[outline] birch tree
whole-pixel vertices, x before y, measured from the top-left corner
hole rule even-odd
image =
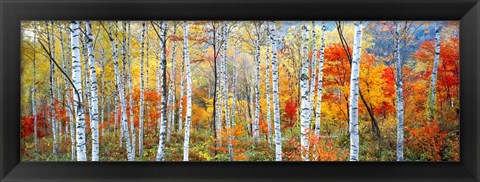
[[[84,110],[82,98],[80,96],[82,93],[81,66],[80,57],[79,38],[79,34],[80,30],[78,21],[71,21],[70,26],[72,61],[72,77],[75,91],[77,95],[74,98],[74,106],[76,110],[76,147],[77,161],[87,161],[86,153],[85,130]]]
[[[323,75],[324,54],[325,52],[325,39],[326,23],[322,21],[322,30],[321,41],[320,56],[318,66],[318,76],[317,93],[316,108],[316,112],[315,117],[316,115],[315,134],[320,137],[321,121],[321,109],[322,103]]]
[[[440,27],[437,22],[437,26],[435,28],[435,53],[433,67],[430,84],[430,95],[428,107],[428,119],[430,119],[434,118],[436,110],[435,99],[436,101],[436,85],[438,68],[440,51]]]
[[[136,149],[136,145],[135,128],[134,122],[133,105],[132,94],[133,96],[132,80],[131,63],[132,63],[131,59],[130,50],[130,39],[131,25],[129,21],[127,24],[127,36],[126,34],[127,42],[127,47],[126,51],[128,66],[128,76],[127,80],[129,88],[129,99],[130,123],[130,129],[132,142],[132,154],[135,158]]]
[[[32,60],[33,66],[33,75],[32,94],[32,114],[34,118],[34,148],[36,152],[37,150],[38,138],[37,133],[38,135],[38,130],[37,126],[38,124],[36,106],[36,97],[37,99],[36,92],[36,54],[37,34],[37,28],[35,28],[33,32],[33,62]],[[33,25],[36,26],[36,24]]]
[[[140,43],[141,41],[140,60],[140,98],[139,105],[140,109],[139,114],[139,134],[138,139],[139,143],[138,148],[139,146],[139,155],[143,154],[143,147],[144,127],[144,104],[145,106],[144,99],[144,53],[145,35],[146,29],[146,25],[145,21],[142,21],[142,33]]]
[[[301,142],[301,155],[303,161],[308,161],[308,151],[309,145],[308,136],[309,124],[311,120],[311,111],[309,95],[310,96],[309,90],[308,61],[308,30],[307,26],[303,25],[301,29],[302,33],[302,58],[301,56],[302,65],[300,81],[301,106],[301,116],[300,121],[301,125],[300,129],[301,137],[300,136]]]
[[[54,89],[55,81],[54,60],[53,60],[55,56],[55,37],[53,36],[54,32],[54,25],[53,21],[50,21],[50,29],[51,31],[48,36],[48,42],[49,40],[51,58],[50,61],[50,78],[49,76],[50,82],[50,101],[51,123],[53,138],[53,154],[58,157],[58,150],[57,129],[57,125],[55,107],[55,94]]]
[[[185,58],[185,62],[187,78],[187,92],[186,90],[187,96],[187,106],[186,111],[185,130],[183,161],[188,161],[189,144],[190,130],[190,126],[192,111],[192,100],[191,96],[192,92],[192,83],[191,76],[190,63],[188,49],[188,25],[186,21],[184,21],[184,44],[183,46]]]
[[[160,57],[160,69],[157,73],[157,92],[161,94],[161,103],[160,108],[156,109],[161,111],[160,118],[160,125],[159,144],[156,156],[156,161],[165,161],[165,152],[166,122],[167,124],[166,117],[166,110],[167,104],[166,97],[167,99],[166,78],[166,47],[167,21],[160,21],[160,34],[157,33],[160,39],[160,46],[159,46],[161,54]],[[161,86],[161,91],[160,89]]]
[[[397,114],[397,136],[396,157],[397,161],[403,161],[403,152],[404,130],[404,107],[403,92],[402,69],[402,65],[403,65],[400,53],[400,35],[399,31],[400,27],[400,23],[396,21],[395,26],[395,41],[394,56],[396,57],[395,66],[395,76],[396,92],[397,110],[396,108]]]
[[[91,25],[89,21],[86,21],[87,44],[88,57],[88,61],[90,69],[91,89],[90,88],[92,102],[91,103],[92,111],[91,116],[92,114],[91,122],[90,127],[91,125],[92,139],[92,161],[98,161],[99,156],[99,147],[98,124],[98,94],[96,72],[95,67],[95,63],[96,61],[94,56],[93,43],[93,38],[92,34]]]
[[[350,86],[349,110],[350,116],[349,120],[350,120],[349,124],[350,142],[350,161],[358,161],[359,147],[359,143],[358,120],[358,106],[359,84],[359,74],[361,55],[362,32],[363,26],[361,21],[354,23],[354,45],[353,52],[351,69]]]
[[[227,58],[228,54],[227,50],[228,42],[228,31],[227,22],[224,22],[223,31],[223,49],[222,54],[223,68],[224,76],[223,76],[225,88],[224,92],[225,104],[225,120],[227,128],[227,147],[228,153],[230,157],[230,160],[233,160],[232,153],[233,151],[231,127],[231,122],[229,106],[230,97],[229,92],[228,80],[229,74],[228,76],[227,62]]]
[[[279,83],[278,82],[279,76],[278,72],[277,51],[277,39],[276,24],[272,20],[271,24],[271,28],[270,32],[272,59],[272,85],[274,113],[273,121],[274,119],[275,137],[275,160],[278,161],[282,161],[282,155],[281,157],[282,147],[281,129],[280,124],[280,117],[279,100],[278,87]]]
[[[259,26],[261,26],[257,24],[255,25],[256,33],[256,38],[254,47],[255,51],[254,53],[255,69],[256,70],[255,75],[255,88],[254,86],[255,92],[255,116],[252,127],[253,138],[255,142],[258,142],[259,136],[259,127],[260,107],[260,92],[259,87],[260,67],[260,35]]]

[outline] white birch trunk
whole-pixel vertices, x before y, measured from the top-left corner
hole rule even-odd
[[[139,108],[140,106],[139,113],[139,134],[138,138],[139,142],[138,146],[139,148],[139,154],[141,155],[143,154],[143,150],[144,120],[144,104],[145,106],[144,99],[144,51],[145,45],[144,47],[145,42],[146,22],[142,20],[142,33],[140,43],[141,41],[140,61],[140,95]]]
[[[55,83],[54,78],[55,77],[54,64],[53,59],[51,59],[50,62],[50,103],[51,109],[50,107],[51,115],[51,124],[53,136],[53,147],[52,151],[55,156],[58,156],[58,151],[57,126],[56,116],[55,109],[55,104],[54,106],[55,98],[54,87]],[[55,44],[54,29],[54,25],[53,21],[50,21],[51,31],[49,37],[49,41],[51,52],[51,58],[55,57]]]
[[[271,41],[272,63],[272,84],[274,114],[273,121],[274,119],[275,141],[275,160],[278,161],[282,161],[282,155],[281,157],[282,149],[282,139],[281,134],[280,117],[279,100],[278,87],[279,83],[278,82],[279,76],[278,72],[277,51],[277,35],[275,22],[271,21],[271,31],[270,29],[271,38],[270,36]]]
[[[187,78],[187,105],[185,125],[184,148],[183,159],[184,161],[188,161],[189,144],[190,130],[190,126],[192,111],[192,100],[191,96],[192,92],[192,83],[191,76],[190,63],[188,49],[188,25],[186,21],[184,21],[184,48],[185,62]]]
[[[309,95],[310,97],[309,88],[309,79],[308,72],[309,68],[308,55],[308,30],[307,26],[303,25],[302,28],[302,65],[300,81],[300,85],[301,107],[301,116],[300,120],[301,124],[300,131],[301,135],[300,140],[301,138],[301,155],[303,161],[309,161],[308,154],[309,145],[308,136],[309,124],[311,120],[311,111],[310,102]]]
[[[354,23],[354,43],[352,61],[350,83],[350,87],[349,110],[350,116],[349,120],[350,120],[349,124],[350,142],[350,161],[358,161],[359,147],[359,143],[358,120],[358,106],[359,84],[359,74],[361,55],[362,32],[363,26],[361,21]]]
[[[145,37],[145,53],[144,57],[145,61],[145,82],[144,91],[149,91],[149,49],[149,26],[150,25],[146,24]],[[151,103],[147,102],[143,104],[144,106],[144,110],[143,112],[144,116],[148,116],[144,118],[143,119],[143,127],[142,131],[144,134],[145,128],[145,123],[149,123],[149,108],[150,104]],[[143,143],[142,145],[142,150],[143,148]]]
[[[317,93],[316,108],[316,112],[315,117],[316,115],[315,134],[320,137],[321,121],[321,112],[322,100],[322,96],[323,86],[322,88],[323,82],[323,67],[324,61],[325,41],[325,36],[326,26],[325,22],[322,22],[322,29],[321,42],[320,55],[318,67],[318,80]]]
[[[90,104],[92,108],[91,128],[92,136],[92,161],[98,161],[99,159],[99,147],[98,124],[98,94],[96,74],[95,67],[95,63],[96,61],[94,56],[92,31],[91,30],[91,25],[89,21],[86,21],[87,42],[88,60],[90,69],[91,89],[90,88],[91,94],[91,98],[92,102]]]
[[[84,109],[81,96],[82,92],[81,67],[80,57],[79,38],[79,34],[80,30],[78,21],[72,21],[70,25],[71,34],[72,64],[72,77],[74,88],[76,91],[74,98],[74,106],[76,110],[77,117],[76,118],[76,147],[77,161],[87,161],[86,153],[85,130]]]
[[[222,147],[222,135],[223,125],[223,111],[224,93],[223,95],[224,87],[224,62],[225,61],[221,60],[220,61],[219,71],[217,76],[219,89],[217,91],[217,97],[219,97],[219,102],[217,107],[218,119],[219,120],[216,120],[217,137],[217,141],[220,147],[221,145]],[[222,40],[223,35],[224,31],[220,30],[220,35],[219,40]],[[219,45],[219,49],[217,50],[221,52],[221,48],[223,47],[223,43],[222,45]]]
[[[231,114],[231,125],[230,127],[232,131],[236,131],[234,130],[235,126],[236,102],[236,92],[238,83],[237,82],[238,73],[236,64],[233,64],[234,68],[233,68],[234,73],[232,91],[232,95]],[[229,152],[230,154],[230,160],[233,161],[234,161],[234,156],[233,145],[229,141],[229,147],[231,151]],[[234,133],[230,134],[231,139],[229,140],[232,141],[233,141],[235,137]],[[237,53],[236,49],[234,55],[238,54]],[[235,61],[235,58],[232,59]]]
[[[430,87],[429,109],[428,112],[428,119],[433,119],[436,114],[436,107],[435,103],[436,97],[436,86],[438,67],[439,63],[440,47],[440,27],[438,24],[435,29],[435,52],[433,68],[431,76]]]
[[[229,100],[230,102],[231,97],[229,94],[228,80],[229,76],[228,74],[227,59],[228,54],[227,50],[228,42],[228,33],[227,22],[224,22],[223,31],[223,38],[224,42],[222,54],[223,58],[224,74],[224,81],[225,87],[224,96],[226,100],[225,103],[225,118],[227,129],[227,148],[230,159],[230,161],[233,161],[233,155],[232,134],[232,128],[229,105]]]
[[[259,32],[257,32],[257,38],[255,41],[255,53],[254,57],[256,74],[255,75],[255,88],[254,86],[255,92],[255,115],[254,122],[252,126],[252,128],[253,138],[255,142],[258,142],[259,138],[259,127],[260,107],[260,91],[259,87],[260,67],[260,51]]]
[[[135,158],[136,154],[136,145],[135,128],[134,123],[133,104],[132,95],[133,93],[131,65],[132,61],[130,57],[130,26],[131,28],[130,21],[127,24],[127,46],[126,51],[128,66],[128,76],[127,80],[129,88],[129,105],[130,111],[129,109],[130,116],[129,121],[130,119],[130,130],[131,134],[130,134],[132,141],[132,154]],[[142,153],[139,154],[142,155]]]
[[[395,79],[396,84],[397,106],[397,118],[398,122],[397,127],[397,138],[396,157],[397,161],[403,161],[403,150],[404,128],[404,108],[403,93],[402,68],[403,64],[401,59],[400,50],[400,41],[399,32],[400,26],[398,22],[395,27],[396,37],[396,47],[394,50],[394,56],[396,56],[395,68],[396,72]]]
[[[161,69],[159,77],[157,77],[157,83],[161,82],[161,91],[160,88],[157,84],[157,90],[158,93],[161,93],[162,98],[161,101],[161,107],[162,108],[156,109],[161,111],[160,121],[160,125],[159,144],[156,157],[156,161],[164,161],[165,159],[165,151],[166,123],[167,123],[166,119],[167,96],[166,91],[167,93],[166,84],[166,46],[167,22],[165,21],[161,21],[161,28],[160,33],[161,35],[160,40],[161,64],[160,62]]]

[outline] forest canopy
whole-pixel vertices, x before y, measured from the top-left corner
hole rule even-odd
[[[460,62],[459,51],[459,21],[21,21],[21,161],[459,161],[460,106],[459,95]]]

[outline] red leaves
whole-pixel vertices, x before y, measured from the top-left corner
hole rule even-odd
[[[293,100],[289,100],[287,101],[286,101],[284,109],[285,112],[283,117],[287,122],[283,127],[284,129],[287,128],[293,127],[297,120],[297,113],[298,105],[297,101]]]
[[[20,129],[21,138],[24,138],[30,136],[34,133],[34,115],[23,115],[25,116],[21,116],[21,122],[20,120],[21,126],[21,131]],[[45,133],[44,132],[40,130],[40,128],[44,128],[41,130],[45,130],[44,125],[45,127],[45,118],[43,115],[39,114],[37,114],[37,136],[40,137],[44,137],[45,135]]]
[[[414,151],[422,151],[426,153],[426,158],[431,161],[437,161],[441,160],[442,149],[445,145],[447,133],[440,130],[438,123],[434,119],[422,122],[422,127],[416,129],[412,129],[408,128],[406,130],[410,136],[406,141],[406,146]]]

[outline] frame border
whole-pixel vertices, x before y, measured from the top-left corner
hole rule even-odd
[[[393,0],[389,1],[373,0],[275,0],[142,0],[138,1],[128,0],[0,0],[0,144],[0,181],[151,181],[155,180],[196,181],[216,180],[227,181],[314,181],[322,180],[335,181],[472,181],[480,181],[479,125],[480,85],[480,4],[479,0]],[[129,20],[152,20],[157,19],[180,20],[268,20],[272,19],[281,20],[460,20],[461,87],[460,92],[461,107],[460,162],[401,162],[286,162],[282,163],[272,162],[169,162],[162,163],[148,162],[20,162],[20,128],[19,124],[20,114],[20,20],[82,20],[112,20],[116,19]]]

